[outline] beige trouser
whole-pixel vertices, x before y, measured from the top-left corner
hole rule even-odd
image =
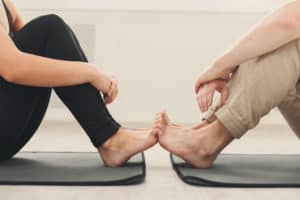
[[[300,87],[298,83],[300,70],[300,56],[299,58],[300,43],[298,39],[281,47],[274,51],[240,65],[240,66],[233,74],[228,84],[229,90],[229,96],[226,105],[219,108],[213,107],[211,109],[204,118],[210,121],[216,118],[227,128],[234,138],[240,138],[250,129],[254,128],[259,122],[262,117],[270,112],[273,108],[278,107],[290,126],[296,134],[300,137],[300,96],[299,98]]]

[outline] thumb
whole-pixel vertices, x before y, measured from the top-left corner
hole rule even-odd
[[[195,92],[197,95],[201,87],[205,82],[206,84],[206,80],[202,77],[204,76],[200,76],[197,80],[195,84]]]

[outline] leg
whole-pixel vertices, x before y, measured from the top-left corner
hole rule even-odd
[[[281,102],[278,106],[278,108],[288,123],[290,127],[299,138],[300,136],[300,125],[299,127],[300,113],[298,112],[300,109],[300,98],[296,89],[292,91],[286,96],[286,97],[283,102]],[[297,86],[298,90],[300,89],[299,87],[300,85],[298,84]]]
[[[47,109],[48,104],[50,97],[51,89],[45,88],[39,88],[27,87],[11,84],[0,78],[0,111],[2,114],[0,118],[0,161],[7,160],[14,156],[17,152],[21,150],[34,134],[38,128]]]
[[[107,164],[117,166],[128,160],[131,156],[150,147],[155,144],[157,140],[153,135],[152,130],[135,131],[122,129],[118,123],[113,118],[107,109],[99,92],[90,84],[84,84],[75,86],[54,88],[55,91],[69,109],[88,135],[94,146],[99,149],[100,155]],[[29,23],[22,31],[31,38],[38,39],[38,43],[43,44],[41,48],[42,56],[58,59],[67,60],[87,62],[86,57],[80,46],[76,37],[70,28],[60,17],[53,15],[46,15],[38,18]],[[31,42],[23,40],[19,42],[29,43]],[[125,147],[127,151],[123,151]]]
[[[262,117],[267,114],[270,110],[279,105],[283,102],[288,94],[295,89],[299,76],[299,56],[298,52],[299,46],[299,41],[294,41],[268,54],[262,56],[256,59],[243,64],[239,68],[233,75],[229,83],[229,97],[226,104],[215,113],[217,119],[207,126],[199,130],[183,129],[174,128],[166,122],[164,115],[160,115],[160,121],[157,126],[161,128],[160,139],[160,143],[168,150],[181,157],[188,162],[196,167],[203,168],[209,167],[213,162],[221,151],[235,138],[240,138],[250,129],[254,128],[259,122]]]

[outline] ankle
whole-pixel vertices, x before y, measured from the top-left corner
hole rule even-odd
[[[227,146],[233,139],[232,135],[229,133],[227,129],[223,126],[219,120],[217,120],[210,124],[210,127],[207,128],[211,130],[206,131],[200,136],[200,140],[203,148],[201,148],[201,153],[207,156],[208,157],[217,154]]]
[[[216,131],[215,132],[216,136],[220,138],[221,141],[226,143],[232,141],[234,139],[230,132],[226,129],[226,127],[218,120],[217,119],[214,123],[215,127],[216,127]]]
[[[226,147],[228,144],[232,142],[234,138],[233,137],[230,133],[225,127],[219,120],[215,120],[217,121],[213,122],[212,127],[213,127],[215,131],[212,132],[213,138],[215,138],[215,143],[217,151],[219,151]]]
[[[112,149],[115,145],[116,147],[116,136],[117,138],[120,133],[120,130],[116,133],[103,144],[100,146],[98,148],[99,151]]]
[[[108,140],[100,146],[98,148],[99,151],[106,150],[104,149],[109,149],[111,145],[111,138]]]

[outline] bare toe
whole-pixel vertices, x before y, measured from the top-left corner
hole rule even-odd
[[[166,111],[164,111],[163,110],[162,115],[165,125],[171,125],[171,121]]]

